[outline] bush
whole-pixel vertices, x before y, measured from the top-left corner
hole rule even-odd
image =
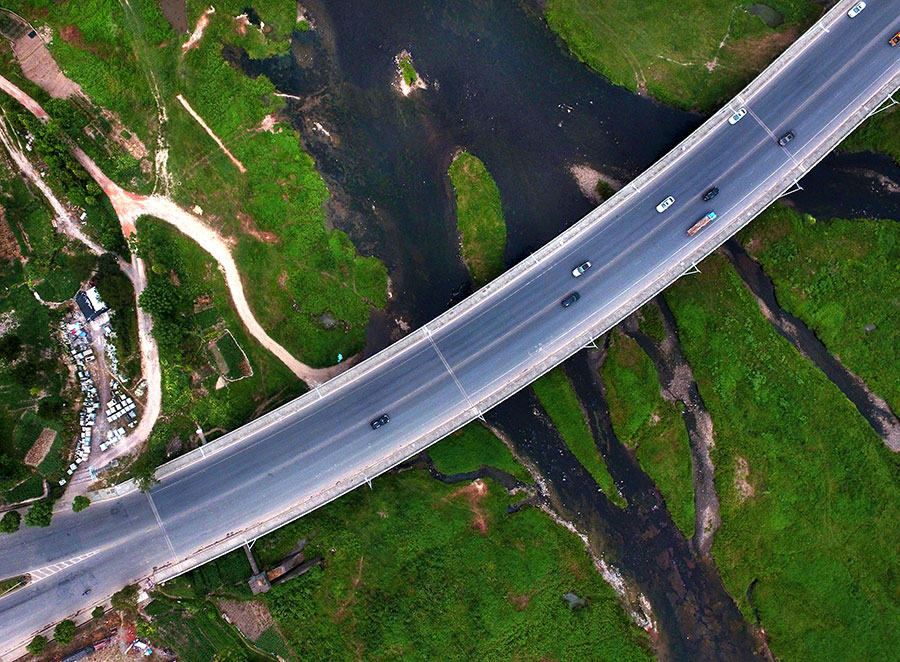
[[[60,645],[65,645],[71,642],[75,636],[76,626],[72,620],[66,619],[57,624],[54,630],[54,638]]]
[[[147,638],[152,638],[157,635],[158,627],[157,622],[151,621],[139,620],[136,624],[136,633],[138,637]]]
[[[26,647],[27,651],[33,655],[39,655],[45,651],[47,644],[47,639],[41,635],[36,635]]]
[[[73,501],[72,508],[74,512],[80,512],[87,508],[91,504],[90,499],[82,495],[80,495],[75,497]]]
[[[100,604],[92,610],[91,615],[92,619],[99,620],[106,614],[104,609]]]
[[[25,522],[27,526],[33,526],[46,527],[50,525],[52,514],[52,501],[48,500],[42,500],[34,503],[28,511],[25,517]]]
[[[137,605],[138,585],[132,584],[125,587],[112,595],[111,600],[112,608],[120,611],[131,612],[136,611]]]
[[[0,532],[5,533],[14,533],[20,528],[21,516],[18,511],[13,510],[6,512],[0,521]]]

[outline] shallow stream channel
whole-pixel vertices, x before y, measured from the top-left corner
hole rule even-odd
[[[238,50],[226,50],[223,56],[252,76],[267,75],[287,101],[286,112],[333,194],[327,206],[330,223],[348,233],[361,253],[376,255],[389,266],[393,296],[387,315],[374,315],[367,351],[371,353],[444,311],[471,291],[470,279],[460,258],[453,191],[446,172],[455,153],[463,148],[482,160],[498,185],[507,226],[506,263],[511,266],[586,214],[595,204],[580,188],[571,168],[585,166],[620,184],[627,183],[697,127],[704,118],[676,110],[614,86],[573,58],[532,6],[511,0],[447,0],[423,3],[417,0],[304,0],[313,29],[294,33],[290,53],[255,62]],[[654,607],[664,659],[763,659],[752,631],[725,592],[717,573],[674,527],[654,486],[619,441],[599,428],[608,415],[599,387],[593,383],[597,368],[583,354],[566,368],[593,422],[595,435],[617,484],[631,505],[621,510],[604,497],[542,416],[530,388],[495,409],[488,417],[549,480],[556,512],[575,523],[648,598]],[[800,211],[822,216],[900,218],[900,169],[889,159],[869,154],[835,154],[826,159],[802,183],[804,190],[787,198]],[[398,90],[396,56],[406,50],[426,86],[405,96]]]

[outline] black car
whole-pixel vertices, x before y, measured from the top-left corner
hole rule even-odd
[[[711,200],[717,196],[720,190],[716,187],[713,187],[704,194],[702,199],[707,202]]]
[[[573,291],[573,292],[564,298],[561,302],[562,307],[566,308],[570,306],[576,302],[581,297],[577,291]]]
[[[778,141],[779,146],[784,147],[790,142],[794,139],[795,135],[793,131],[789,131],[781,137]]]
[[[385,425],[390,421],[390,416],[386,413],[371,422],[371,426],[374,431]]]

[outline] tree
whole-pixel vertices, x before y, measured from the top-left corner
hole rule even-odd
[[[27,651],[33,655],[39,655],[45,651],[47,644],[47,639],[41,635],[36,635],[26,647]]]
[[[111,604],[114,609],[121,611],[132,612],[136,611],[137,605],[138,586],[135,583],[127,586],[112,595],[111,600]]]
[[[92,619],[96,620],[100,619],[105,615],[105,611],[102,605],[98,605],[92,610],[91,615]]]
[[[50,525],[52,514],[52,501],[48,500],[41,500],[34,503],[27,512],[25,518],[25,522],[27,526],[34,526],[45,527]]]
[[[22,347],[22,341],[15,333],[8,333],[0,338],[0,359],[9,362],[15,359],[21,351]]]
[[[148,284],[140,295],[138,301],[139,306],[153,316],[167,317],[172,316],[178,308],[181,301],[180,293],[173,283],[166,278],[150,278]]]
[[[13,533],[19,530],[22,515],[17,511],[13,510],[5,513],[0,521],[0,532],[5,533]]]
[[[0,489],[7,489],[19,482],[24,478],[26,473],[23,465],[8,454],[0,454]]]
[[[65,645],[71,642],[75,636],[76,626],[72,620],[66,619],[57,624],[54,630],[54,638],[60,645]]]
[[[74,512],[80,512],[88,507],[91,503],[89,498],[82,495],[80,495],[75,497],[73,501],[72,508]]]

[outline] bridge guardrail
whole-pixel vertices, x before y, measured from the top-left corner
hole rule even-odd
[[[374,356],[319,387],[209,444],[162,465],[157,472],[160,478],[169,477],[198,460],[239,443],[285,416],[296,413],[329,393],[339,390],[392,357],[428,342],[426,326],[432,333],[450,324],[461,315],[498,291],[529,275],[531,270],[586,233],[593,231],[638,190],[674,164],[739,107],[744,105],[797,55],[816,39],[856,1],[842,0],[823,16],[746,87],[679,144],[604,203],[524,260],[456,306]],[[521,374],[517,379],[474,404],[483,412],[498,404],[581,349],[588,340],[607,331],[683,275],[691,264],[709,255],[771,204],[780,194],[826,156],[900,86],[899,72],[837,127],[798,165],[788,171],[749,207],[730,223],[718,227],[674,265],[666,268],[649,287],[642,289],[635,303],[629,302],[595,321],[590,329]],[[381,475],[474,419],[471,410],[465,410],[423,436],[361,471],[355,470],[328,488],[239,532],[233,532],[185,560],[157,569],[154,575],[159,582],[207,562],[292,521]],[[96,493],[99,498],[112,498],[137,489],[132,481]],[[795,172],[799,168],[803,171],[798,177]]]

